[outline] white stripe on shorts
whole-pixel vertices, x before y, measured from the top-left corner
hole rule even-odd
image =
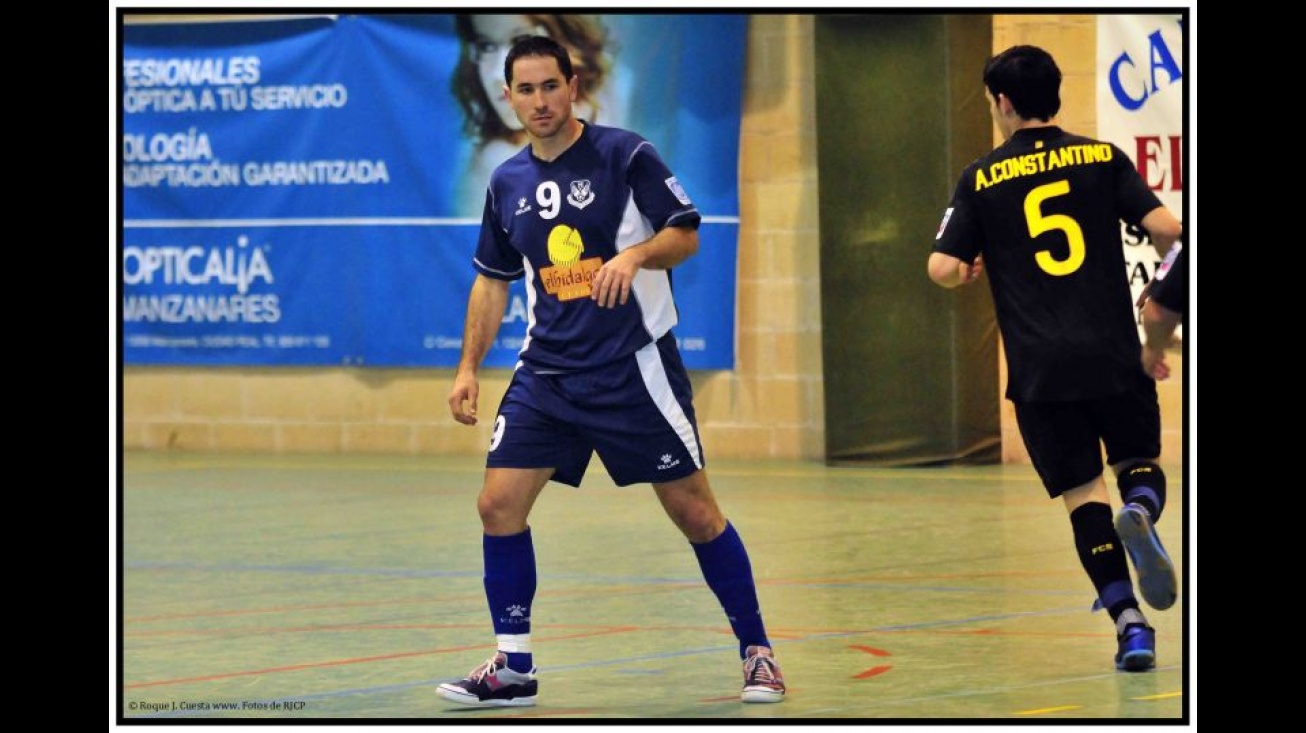
[[[640,349],[636,354],[637,362],[644,382],[656,406],[681,439],[698,469],[702,468],[701,452],[691,423],[681,407],[669,382],[657,343],[653,342]]]

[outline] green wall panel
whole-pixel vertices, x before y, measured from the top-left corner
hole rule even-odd
[[[827,457],[831,463],[853,462],[880,465],[923,465],[952,461],[997,462],[1000,458],[998,331],[987,283],[951,291],[936,287],[926,275],[926,262],[943,212],[962,167],[992,147],[993,132],[980,76],[992,48],[991,15],[870,14],[818,15],[815,28],[823,339]]]

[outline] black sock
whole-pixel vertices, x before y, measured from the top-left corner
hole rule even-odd
[[[1117,480],[1119,492],[1124,502],[1137,504],[1146,510],[1154,524],[1158,522],[1166,504],[1166,476],[1160,466],[1147,460],[1134,464],[1121,473]]]
[[[1126,556],[1113,524],[1112,510],[1108,504],[1091,502],[1076,508],[1070,515],[1076,547],[1081,563],[1095,588],[1102,606],[1106,608],[1114,621],[1128,608],[1139,608],[1129,574]]]

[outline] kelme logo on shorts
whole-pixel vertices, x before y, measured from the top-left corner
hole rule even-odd
[[[657,467],[658,471],[670,469],[680,464],[680,459],[674,459],[671,453],[664,453],[660,458],[661,463]]]

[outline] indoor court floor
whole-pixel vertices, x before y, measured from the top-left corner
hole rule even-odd
[[[764,617],[790,692],[782,705],[744,705],[737,699],[742,678],[735,640],[688,547],[646,485],[616,489],[596,458],[580,490],[550,483],[531,515],[540,586],[532,610],[534,656],[540,671],[540,704],[530,708],[460,709],[435,696],[435,685],[462,677],[493,652],[493,635],[482,589],[481,531],[475,505],[483,459],[198,454],[129,451],[120,455],[120,505],[111,507],[111,562],[117,558],[117,588],[111,587],[111,628],[116,614],[120,716],[127,719],[397,720],[452,724],[523,719],[607,719],[615,723],[653,719],[952,721],[1188,720],[1195,684],[1194,578],[1184,562],[1195,545],[1195,511],[1185,511],[1180,466],[1168,465],[1171,501],[1158,528],[1184,578],[1180,602],[1164,613],[1144,608],[1158,635],[1157,669],[1141,674],[1114,670],[1115,632],[1105,612],[1089,613],[1094,593],[1078,562],[1063,505],[1047,498],[1031,467],[1014,465],[891,469],[832,467],[812,462],[709,462],[708,472],[719,503],[742,535],[751,556]]]

